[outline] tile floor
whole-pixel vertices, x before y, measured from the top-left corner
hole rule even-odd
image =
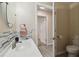
[[[47,46],[47,45],[40,42],[39,47],[38,47],[43,57],[53,57],[53,51],[51,50],[53,50],[52,46],[53,47],[52,45]]]
[[[49,47],[45,46],[39,46],[39,49],[41,53],[44,57],[53,57],[53,55],[52,46],[47,46]]]

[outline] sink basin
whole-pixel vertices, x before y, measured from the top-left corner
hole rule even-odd
[[[36,46],[32,39],[27,39],[29,40],[22,40],[21,39],[22,43],[17,43],[15,48],[14,49],[10,48],[7,52],[7,54],[6,52],[4,56],[11,57],[42,57],[41,53],[40,52]]]
[[[25,47],[21,44],[23,43],[17,43],[16,46],[15,50],[17,50],[18,51],[23,49]]]

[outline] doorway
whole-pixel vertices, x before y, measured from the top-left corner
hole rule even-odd
[[[52,5],[50,8],[47,6],[50,6],[45,3],[40,2],[42,3],[39,4],[38,2],[37,7],[37,39],[38,45],[37,43],[38,48],[43,56],[44,57],[53,57],[54,56],[54,52],[53,48],[54,50],[54,46],[53,43],[54,43],[53,40],[54,42],[53,37],[53,32],[52,27],[53,29],[52,24]],[[49,4],[50,4],[50,3],[49,2]]]

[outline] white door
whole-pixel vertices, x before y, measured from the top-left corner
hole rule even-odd
[[[46,17],[40,16],[38,16],[38,36],[41,42],[45,44],[47,44],[48,37],[47,34],[48,34],[47,31],[48,33],[47,28],[48,30],[47,25],[47,21]]]

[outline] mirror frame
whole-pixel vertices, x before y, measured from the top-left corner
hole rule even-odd
[[[6,18],[8,27],[11,28],[13,27],[13,24],[9,23],[8,18],[7,8],[8,2],[4,2],[6,3]]]

